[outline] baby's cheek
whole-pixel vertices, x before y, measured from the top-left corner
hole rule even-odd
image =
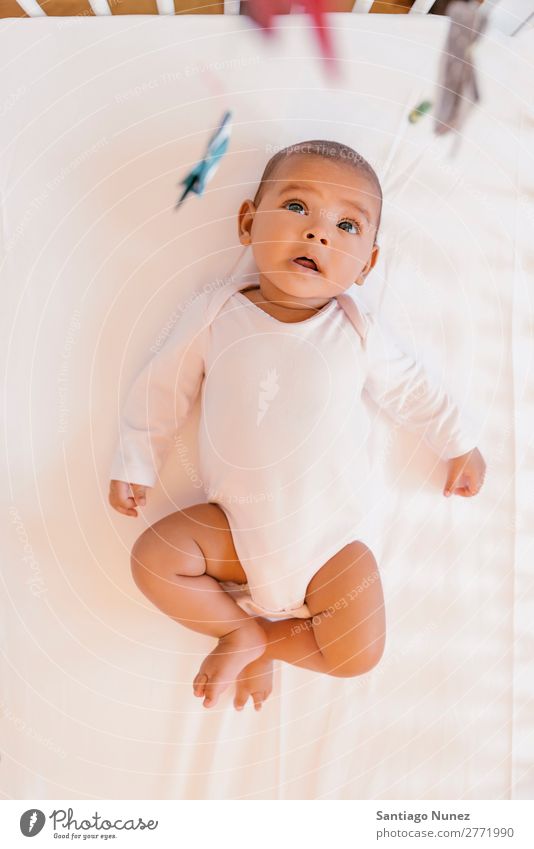
[[[357,241],[357,236],[346,248],[335,253],[335,259],[336,267],[343,278],[350,285],[355,282],[358,276],[363,269],[369,257],[369,251],[365,249],[365,245]]]

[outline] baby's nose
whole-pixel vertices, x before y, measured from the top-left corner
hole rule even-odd
[[[308,229],[305,234],[305,238],[309,240],[316,240],[321,242],[321,244],[326,245],[329,243],[328,237],[324,231],[317,228],[312,229]]]

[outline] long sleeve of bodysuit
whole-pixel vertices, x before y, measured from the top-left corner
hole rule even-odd
[[[409,430],[421,433],[423,437],[443,460],[462,455],[476,447],[477,442],[472,424],[458,408],[451,397],[435,382],[430,378],[423,365],[419,363],[396,342],[380,324],[375,315],[366,313],[368,328],[364,343],[367,369],[364,388],[373,400],[395,420],[405,425]]]
[[[157,479],[157,475],[171,446],[174,433],[183,425],[199,391],[204,373],[204,349],[208,328],[206,318],[206,296],[201,292],[181,311],[162,347],[145,366],[134,381],[127,396],[121,416],[118,443],[111,467],[111,479],[153,486]]]

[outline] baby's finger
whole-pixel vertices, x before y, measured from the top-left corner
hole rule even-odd
[[[144,505],[146,502],[146,493],[145,486],[137,484],[131,484],[131,490],[133,494],[133,498],[134,502],[138,505]]]
[[[453,494],[457,491],[458,487],[457,485],[459,481],[461,476],[459,472],[449,475],[446,482],[444,491],[444,495],[449,495]]]
[[[127,516],[132,516],[137,517],[138,514],[136,509],[132,508],[126,508],[121,506],[115,505],[114,505],[116,510],[120,513]]]
[[[117,493],[114,498],[110,499],[110,502],[114,508],[118,510],[125,511],[135,508],[135,503],[132,497],[120,497]]]
[[[473,475],[468,477],[466,489],[467,489],[470,496],[476,495],[479,491],[482,485],[482,481],[475,475]]]
[[[130,489],[128,483],[121,481],[112,481],[110,489],[110,501],[114,507],[128,508],[134,506],[131,498]]]
[[[120,513],[124,515],[136,517],[138,515],[132,498],[127,497],[124,487],[128,487],[126,483],[121,486],[122,482],[112,482],[109,493],[108,499],[111,506]]]

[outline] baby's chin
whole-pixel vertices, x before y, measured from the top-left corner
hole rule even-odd
[[[261,274],[271,282],[278,289],[285,294],[305,299],[333,297],[343,291],[343,286],[317,272],[301,272],[297,269],[293,271],[274,271],[270,269],[266,271],[259,269]]]

